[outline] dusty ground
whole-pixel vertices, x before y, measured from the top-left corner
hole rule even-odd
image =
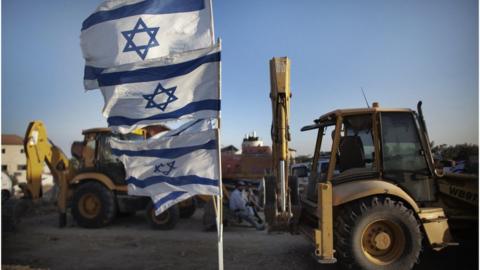
[[[60,230],[57,226],[57,216],[53,209],[47,207],[22,220],[16,232],[2,234],[2,269],[101,269],[217,269],[217,257],[216,234],[203,231],[201,220],[203,209],[198,210],[194,216],[187,220],[182,220],[173,231],[153,231],[147,224],[141,212],[132,217],[117,218],[113,224],[106,228],[91,230],[75,226],[73,220],[69,216],[68,226]],[[310,244],[301,236],[294,236],[287,234],[269,234],[245,227],[226,227],[224,249],[225,269],[324,269],[328,270],[339,269],[338,265],[318,265],[310,254],[313,250]],[[478,269],[478,249],[471,247],[454,247],[446,252],[436,253],[425,251],[421,262],[415,269]]]

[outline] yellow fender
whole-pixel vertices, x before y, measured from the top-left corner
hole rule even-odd
[[[374,195],[389,195],[400,198],[406,202],[416,213],[420,212],[420,208],[412,197],[399,187],[389,182],[375,179],[371,180],[366,180],[349,182],[341,184],[335,185],[333,188],[333,197],[332,202],[334,206],[337,206],[359,199]]]
[[[70,184],[78,184],[83,181],[88,180],[94,180],[100,182],[106,186],[109,190],[123,191],[127,192],[128,190],[127,185],[115,185],[111,179],[107,176],[105,174],[94,172],[84,172],[86,173],[81,173],[75,176],[70,182]]]

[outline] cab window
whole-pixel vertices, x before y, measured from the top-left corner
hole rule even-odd
[[[338,162],[340,172],[354,168],[367,168],[371,169],[374,167],[375,149],[373,141],[372,128],[372,118],[371,114],[367,114],[363,115],[358,115],[349,117],[345,117],[343,125],[344,135],[340,138]]]
[[[416,125],[412,113],[381,113],[382,129],[383,168],[386,173],[401,173],[405,172],[420,173],[427,173],[428,169]]]

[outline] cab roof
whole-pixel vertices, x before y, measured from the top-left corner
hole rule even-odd
[[[113,131],[109,128],[105,127],[101,127],[97,128],[93,128],[87,129],[82,131],[82,135],[93,133],[110,133]]]
[[[342,117],[355,115],[370,114],[381,112],[406,112],[410,113],[414,111],[408,108],[383,108],[378,105],[374,103],[372,107],[368,108],[361,108],[339,109],[335,110],[322,115],[318,119],[314,120],[315,124],[302,127],[301,131],[304,131],[318,128],[325,125],[331,124],[335,124],[335,121],[338,116],[342,116]]]

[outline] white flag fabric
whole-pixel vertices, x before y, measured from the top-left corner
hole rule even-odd
[[[102,3],[93,14],[88,17],[83,23],[80,38],[83,55],[86,61],[84,79],[85,89],[97,89],[96,77],[104,69],[128,63],[132,63],[160,57],[175,53],[205,48],[213,45],[213,36],[210,0],[110,0]]]
[[[150,196],[154,203],[157,215],[177,203],[185,199],[198,194],[209,195],[219,195],[219,180],[218,137],[216,128],[196,133],[182,134],[175,136],[149,139],[144,141],[124,141],[112,138],[110,142],[112,153],[122,161],[126,170],[126,181],[128,185],[128,191],[129,195]]]
[[[182,119],[197,118],[214,118],[218,117],[220,109],[219,82],[220,56],[220,49],[217,45],[204,49],[168,56],[138,64],[130,64],[106,70],[97,78],[105,100],[104,115],[107,119],[108,124],[113,130],[123,133],[128,133],[135,129],[158,123]]]

